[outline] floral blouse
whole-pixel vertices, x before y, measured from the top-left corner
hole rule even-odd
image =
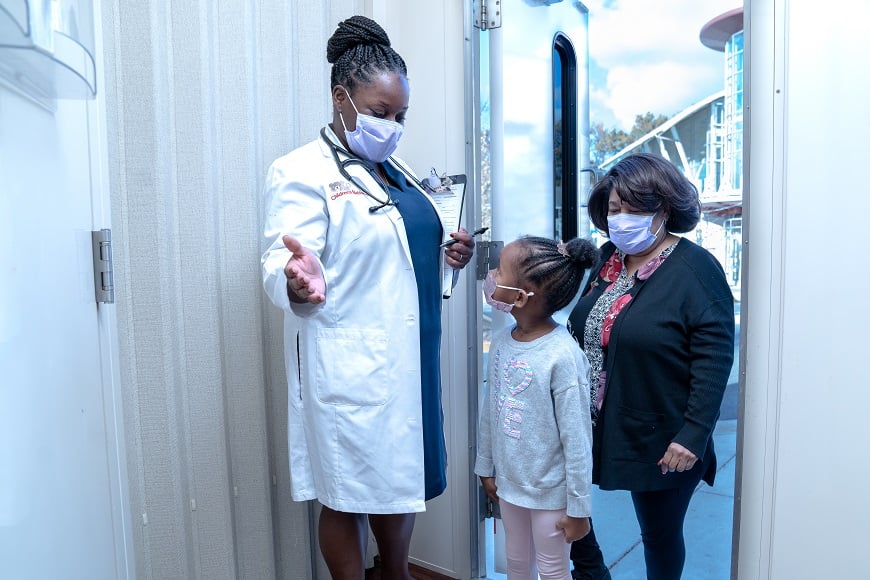
[[[587,293],[592,292],[601,282],[610,284],[596,301],[587,318],[584,330],[584,349],[591,366],[591,411],[594,424],[603,405],[606,392],[606,372],[604,368],[605,356],[614,322],[621,311],[631,300],[632,296],[629,292],[639,280],[647,280],[673,251],[679,240],[666,248],[658,255],[640,267],[633,276],[628,276],[624,263],[625,254],[619,250],[614,251],[605,263]]]

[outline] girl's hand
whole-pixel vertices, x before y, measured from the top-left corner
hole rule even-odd
[[[325,281],[318,262],[312,253],[293,237],[285,235],[282,240],[286,248],[293,254],[284,267],[284,272],[287,279],[287,290],[290,301],[296,303],[307,303],[318,304],[325,301]]]
[[[488,477],[480,476],[480,480],[486,494],[493,502],[498,502],[499,500],[497,493],[497,487],[494,477]]]
[[[588,517],[578,518],[565,515],[557,522],[556,527],[561,530],[567,544],[585,537],[589,533],[591,526]]]
[[[683,446],[675,442],[671,442],[664,456],[657,463],[660,467],[663,475],[669,472],[681,472],[691,470],[698,458],[696,455]]]
[[[470,233],[464,228],[460,228],[460,230],[451,234],[451,238],[458,241],[452,244],[445,249],[445,255],[447,259],[447,264],[454,269],[462,269],[470,262],[473,255],[475,243]]]

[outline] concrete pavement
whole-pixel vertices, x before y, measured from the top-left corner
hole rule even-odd
[[[736,419],[720,420],[714,433],[714,439],[719,467],[714,488],[703,483],[699,484],[689,508],[684,529],[687,553],[683,577],[688,580],[726,580],[730,578],[736,444]],[[595,487],[593,493],[593,508],[596,535],[614,580],[645,580],[646,576],[639,530],[629,492],[619,491],[602,491]]]

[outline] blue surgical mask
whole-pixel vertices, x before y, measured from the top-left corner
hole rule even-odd
[[[495,299],[493,297],[494,291],[498,288],[520,292],[522,289],[506,286],[498,285],[495,280],[493,273],[489,270],[483,284],[483,291],[486,302],[493,308],[502,312],[510,313],[514,305],[513,303],[509,304]],[[527,296],[533,296],[535,292],[527,292]]]
[[[355,131],[348,131],[342,115],[339,113],[350,150],[363,159],[372,163],[383,163],[394,152],[403,133],[403,127],[400,123],[359,113],[348,91],[346,91],[349,101],[357,113],[356,126]]]
[[[628,255],[640,254],[652,247],[666,220],[663,220],[655,234],[650,231],[655,214],[649,215],[639,215],[623,213],[607,216],[609,238],[619,250]]]

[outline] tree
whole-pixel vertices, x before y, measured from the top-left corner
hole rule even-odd
[[[605,160],[667,121],[669,117],[648,112],[636,115],[634,124],[630,132],[615,128],[605,128],[601,122],[593,125],[590,132],[590,155],[593,166],[599,167]]]

